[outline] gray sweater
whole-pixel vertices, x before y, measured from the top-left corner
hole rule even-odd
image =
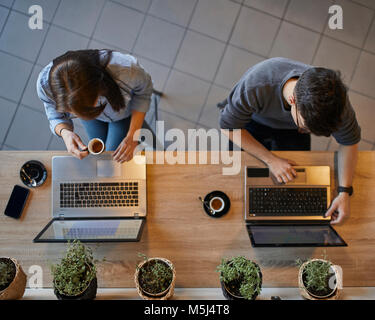
[[[299,77],[306,70],[312,66],[288,59],[284,58],[273,58],[261,62],[251,67],[242,77],[232,90],[227,99],[227,104],[220,114],[220,127],[223,129],[237,129],[244,128],[247,123],[252,119],[259,123],[273,128],[282,129],[298,129],[293,120],[290,110],[287,109],[287,105],[282,92],[284,84],[290,79],[294,77]],[[339,130],[332,134],[338,143],[344,145],[352,145],[358,143],[361,138],[361,130],[356,119],[355,113],[348,98],[344,111],[343,120]]]

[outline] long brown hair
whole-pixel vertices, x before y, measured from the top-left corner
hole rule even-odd
[[[111,58],[112,54],[112,50],[106,50],[104,57],[101,62],[99,50],[80,50],[76,51],[68,51],[63,55],[54,59],[49,75],[49,83],[56,106],[57,110],[61,112],[72,112],[78,116],[87,119],[94,119],[102,113],[107,103],[101,103],[99,107],[95,107],[94,104],[99,96],[104,96],[116,112],[126,107],[125,102],[119,87],[106,68],[107,65]]]

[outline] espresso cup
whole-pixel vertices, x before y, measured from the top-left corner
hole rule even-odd
[[[89,153],[90,153],[94,155],[98,155],[105,151],[105,146],[104,142],[100,139],[98,138],[94,138],[90,140],[88,144],[88,149]]]
[[[225,205],[224,200],[220,197],[214,197],[210,200],[209,204],[210,208],[215,212],[219,212],[223,210]]]

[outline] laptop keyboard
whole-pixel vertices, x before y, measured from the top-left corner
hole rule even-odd
[[[134,182],[126,181],[128,182],[104,183],[60,183],[60,208],[81,208],[104,207],[137,207],[139,202],[138,182]]]
[[[302,216],[323,215],[327,209],[327,193],[326,188],[262,188],[249,188],[249,214],[259,216]]]

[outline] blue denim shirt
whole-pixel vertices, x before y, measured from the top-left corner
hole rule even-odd
[[[107,69],[116,81],[125,100],[126,108],[116,112],[104,97],[100,97],[101,102],[107,101],[105,109],[96,119],[106,122],[115,122],[131,116],[131,111],[134,110],[146,113],[149,109],[153,87],[152,81],[150,75],[144,70],[135,57],[117,52],[112,52],[112,56],[107,66]],[[77,117],[67,112],[60,112],[56,110],[56,106],[49,86],[49,73],[52,66],[52,62],[43,68],[39,75],[37,82],[37,92],[38,96],[43,103],[52,133],[56,136],[55,127],[61,123],[66,123],[73,127],[73,123],[72,119]],[[105,55],[105,50],[100,53]]]

